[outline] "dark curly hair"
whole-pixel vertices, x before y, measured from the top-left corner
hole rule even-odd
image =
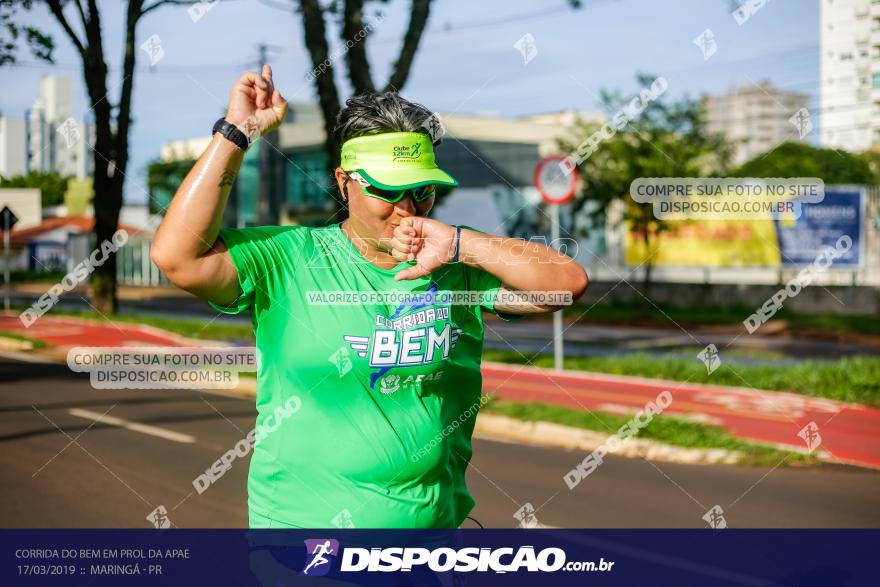
[[[340,147],[347,140],[360,136],[393,132],[419,132],[431,137],[433,144],[437,145],[441,142],[442,135],[439,117],[423,105],[408,101],[395,91],[363,93],[349,98],[338,114],[334,131],[334,138]]]

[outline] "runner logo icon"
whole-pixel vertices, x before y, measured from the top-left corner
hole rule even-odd
[[[329,573],[331,566],[331,557],[336,557],[339,552],[339,544],[337,540],[331,539],[308,539],[303,542],[305,542],[307,558],[305,566],[300,574],[303,576],[323,576]]]

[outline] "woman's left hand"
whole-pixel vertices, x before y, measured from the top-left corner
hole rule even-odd
[[[395,229],[393,238],[390,243],[392,256],[399,261],[416,261],[416,265],[399,272],[395,277],[395,281],[414,279],[427,276],[437,269],[450,262],[454,252],[455,228],[436,220],[420,217],[405,217]]]

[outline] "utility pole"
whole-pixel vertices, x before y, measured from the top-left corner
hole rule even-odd
[[[10,266],[9,253],[10,233],[15,224],[19,220],[8,206],[4,206],[0,213],[0,223],[2,223],[3,235],[4,280],[4,311],[9,312],[10,308],[10,299],[11,295],[10,288]]]
[[[257,144],[259,161],[258,166],[257,221],[259,225],[274,225],[280,223],[280,203],[286,196],[282,174],[284,169],[280,147],[280,134],[277,128],[259,139]],[[272,46],[265,43],[261,43],[257,46],[259,55],[257,66],[258,71],[262,69],[263,64],[268,63],[268,51],[273,50],[280,50],[280,47]]]
[[[551,215],[551,246],[558,249],[561,247],[560,236],[560,220],[559,207],[570,202],[573,197],[578,179],[577,168],[569,169],[564,164],[565,158],[559,156],[543,157],[537,164],[534,175],[535,186],[541,194],[544,201],[549,207]],[[559,370],[564,369],[563,320],[563,311],[559,310],[553,313],[553,329],[554,369]]]

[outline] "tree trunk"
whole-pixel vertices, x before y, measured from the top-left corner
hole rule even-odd
[[[117,229],[118,219],[121,206],[125,161],[120,159],[117,150],[117,136],[112,127],[112,108],[107,89],[107,67],[103,53],[99,15],[96,8],[91,14],[85,30],[89,41],[85,52],[84,74],[86,86],[94,114],[96,129],[93,157],[93,205],[95,221],[93,232],[95,236],[94,247],[99,248],[104,241],[110,240]],[[94,309],[101,314],[109,316],[117,312],[116,279],[116,254],[110,256],[92,272],[92,296]]]
[[[114,143],[112,133],[108,138],[109,120],[104,123],[97,124],[99,130],[96,139],[94,154],[93,205],[95,221],[93,232],[95,236],[94,246],[99,249],[102,243],[113,241],[112,237],[117,230],[123,195],[124,169],[119,169],[116,163],[116,150],[106,146],[108,142]],[[114,314],[117,309],[116,282],[116,254],[110,254],[101,266],[96,267],[92,277],[93,301],[97,311],[106,315]],[[109,118],[109,109],[106,116]]]
[[[120,212],[123,201],[123,191],[128,155],[128,137],[130,129],[134,71],[137,49],[135,45],[136,24],[142,15],[143,0],[129,0],[126,16],[125,42],[120,95],[117,104],[116,129],[111,128],[112,112],[107,89],[107,68],[104,56],[99,12],[94,0],[89,0],[90,18],[86,30],[89,40],[88,51],[89,63],[86,68],[87,85],[94,108],[98,132],[96,137],[93,204],[95,220],[94,230],[96,247],[101,247],[104,242],[113,242],[113,235],[117,232]],[[112,253],[92,274],[93,301],[96,310],[103,315],[114,315],[118,310],[117,288],[117,253]]]
[[[365,47],[366,38],[363,17],[363,0],[346,0],[343,15],[344,20],[342,30],[342,40],[351,45],[345,55],[350,79],[355,94],[375,91]]]
[[[400,91],[408,79],[417,49],[424,31],[429,15],[431,0],[412,0],[410,19],[398,60],[395,64],[393,72],[386,87],[386,90]]]
[[[100,248],[104,242],[113,242],[113,236],[118,229],[118,220],[121,207],[123,187],[122,174],[117,171],[110,178],[106,172],[101,174],[102,185],[97,181],[99,177],[97,171],[95,175],[95,190],[96,196],[94,202],[95,225],[94,232],[96,239],[95,248]],[[92,276],[93,304],[96,310],[101,314],[109,316],[116,313],[118,308],[116,271],[117,267],[117,257],[115,253],[107,256],[103,264],[97,267]],[[105,162],[104,167],[108,166]]]
[[[652,274],[653,266],[651,250],[650,225],[646,224],[644,227],[643,238],[646,254],[646,259],[644,265],[643,294],[646,298],[650,299],[650,292],[652,280]]]
[[[323,119],[326,137],[324,147],[327,158],[327,187],[335,197],[337,216],[340,216],[343,209],[341,199],[336,193],[336,187],[332,181],[333,173],[339,164],[340,152],[333,131],[340,106],[339,95],[335,84],[333,66],[330,62],[325,23],[322,9],[317,0],[302,0],[300,4],[303,22],[305,43],[310,55]]]

